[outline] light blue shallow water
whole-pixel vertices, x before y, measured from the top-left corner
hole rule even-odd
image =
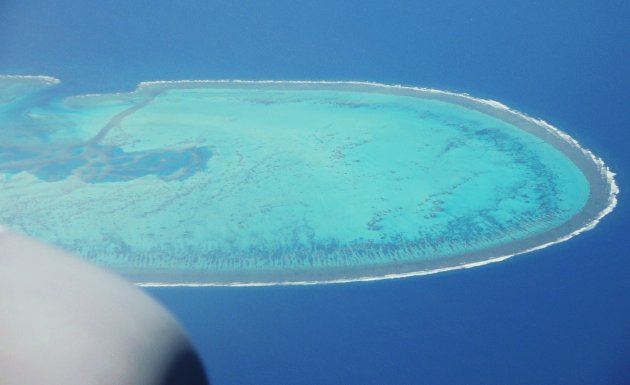
[[[427,2],[405,0],[300,2],[281,0],[256,4],[244,1],[146,1],[8,0],[0,2],[0,74],[48,74],[64,80],[60,87],[72,94],[132,90],[139,81],[161,79],[349,79],[424,86],[492,98],[553,123],[603,158],[616,174],[621,190],[618,207],[594,229],[561,244],[485,267],[424,277],[356,284],[255,288],[152,288],[148,290],[182,321],[201,354],[214,384],[297,385],[328,384],[560,385],[627,384],[630,377],[630,290],[628,166],[630,162],[628,120],[630,2],[577,0],[512,2],[451,0]],[[116,101],[111,101],[112,113],[105,111],[95,124],[102,126],[116,113]],[[87,120],[88,116],[76,113],[71,120]]]
[[[0,222],[54,243],[120,271],[141,282],[204,283],[324,281],[370,277],[452,267],[520,252],[570,234],[593,219],[594,207],[603,209],[608,201],[606,181],[592,179],[579,163],[590,161],[575,148],[566,151],[567,142],[521,116],[462,96],[361,84],[192,82],[145,84],[132,93],[60,97],[51,87],[52,79],[4,77],[2,90],[3,106],[0,117],[4,139],[0,148],[0,170],[3,174]]]

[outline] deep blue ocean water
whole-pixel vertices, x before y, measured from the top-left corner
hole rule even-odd
[[[623,1],[538,1],[517,2],[448,0],[437,2],[399,1],[198,1],[155,1],[3,0],[0,4],[0,74],[44,74],[60,78],[70,93],[130,90],[140,81],[171,79],[292,79],[363,80],[441,88],[499,100],[510,106],[546,120],[564,130],[602,157],[616,173],[621,192],[617,209],[594,230],[559,245],[485,267],[402,280],[325,286],[252,288],[158,288],[147,290],[178,316],[196,344],[215,384],[630,384],[630,211],[628,190],[630,85],[630,3]]]

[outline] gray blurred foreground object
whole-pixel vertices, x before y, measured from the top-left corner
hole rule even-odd
[[[0,228],[0,385],[195,385],[208,384],[201,364],[182,329],[169,313],[144,293],[121,278],[76,257],[27,237]]]

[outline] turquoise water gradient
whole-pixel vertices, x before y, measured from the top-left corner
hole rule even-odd
[[[556,229],[581,212],[589,197],[589,181],[575,163],[547,141],[489,113],[431,97],[430,93],[399,94],[364,85],[361,90],[342,85],[252,83],[244,87],[235,83],[172,83],[145,85],[133,93],[58,97],[45,78],[3,78],[1,87],[0,222],[147,281],[163,279],[171,272],[176,280],[203,282],[270,281],[340,278],[376,274],[399,273],[428,266],[447,266],[451,258],[476,252],[474,260],[483,260],[483,250],[500,247],[508,251],[511,244]]]

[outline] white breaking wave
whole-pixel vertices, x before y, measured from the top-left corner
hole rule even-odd
[[[459,93],[428,88],[386,84],[364,81],[290,81],[268,80],[181,80],[177,81],[159,81],[143,82],[139,84],[138,91],[152,86],[172,84],[176,85],[197,84],[237,83],[250,84],[340,84],[363,85],[383,88],[398,89],[460,97],[492,107],[496,109],[506,111],[539,126],[578,149],[585,155],[594,162],[602,176],[606,179],[610,190],[607,206],[581,228],[574,231],[553,241],[515,253],[480,261],[440,268],[374,276],[367,276],[352,278],[343,278],[331,280],[260,282],[204,283],[162,283],[158,282],[136,283],[136,285],[144,287],[206,287],[225,286],[252,287],[286,285],[306,285],[363,282],[420,276],[444,272],[477,267],[506,260],[514,256],[546,248],[552,245],[566,241],[584,232],[595,228],[598,223],[616,207],[619,188],[614,178],[615,174],[605,164],[602,159],[584,147],[576,140],[566,133],[543,120],[531,117],[524,113],[513,109],[498,101],[473,97],[465,93]]]
[[[0,79],[19,79],[36,80],[40,80],[50,85],[62,83],[59,79],[50,76],[40,75],[0,75]]]
[[[498,262],[504,261],[514,256],[546,248],[550,246],[570,239],[584,232],[595,228],[601,219],[613,211],[617,204],[617,196],[620,190],[615,180],[615,173],[610,170],[601,159],[569,135],[543,120],[535,118],[513,109],[498,101],[473,97],[466,93],[459,93],[428,88],[397,85],[391,85],[366,81],[355,81],[259,80],[236,80],[223,79],[219,80],[166,80],[141,82],[133,93],[139,93],[150,87],[164,85],[190,85],[213,84],[282,84],[363,85],[378,88],[407,90],[412,91],[458,97],[489,106],[496,109],[508,112],[518,117],[541,127],[558,138],[578,149],[596,165],[601,176],[607,181],[610,192],[607,201],[607,206],[582,227],[553,241],[518,252],[481,261],[474,262],[439,268],[400,273],[328,280],[260,282],[204,283],[180,283],[138,282],[134,284],[144,287],[204,287],[227,286],[252,287],[286,285],[306,285],[363,282],[420,276],[476,267]],[[27,79],[40,79],[50,84],[58,84],[61,80],[48,76],[0,75],[0,79],[4,78]],[[117,95],[130,93],[121,92],[104,94],[90,94],[81,96]],[[0,234],[5,230],[0,225]]]

